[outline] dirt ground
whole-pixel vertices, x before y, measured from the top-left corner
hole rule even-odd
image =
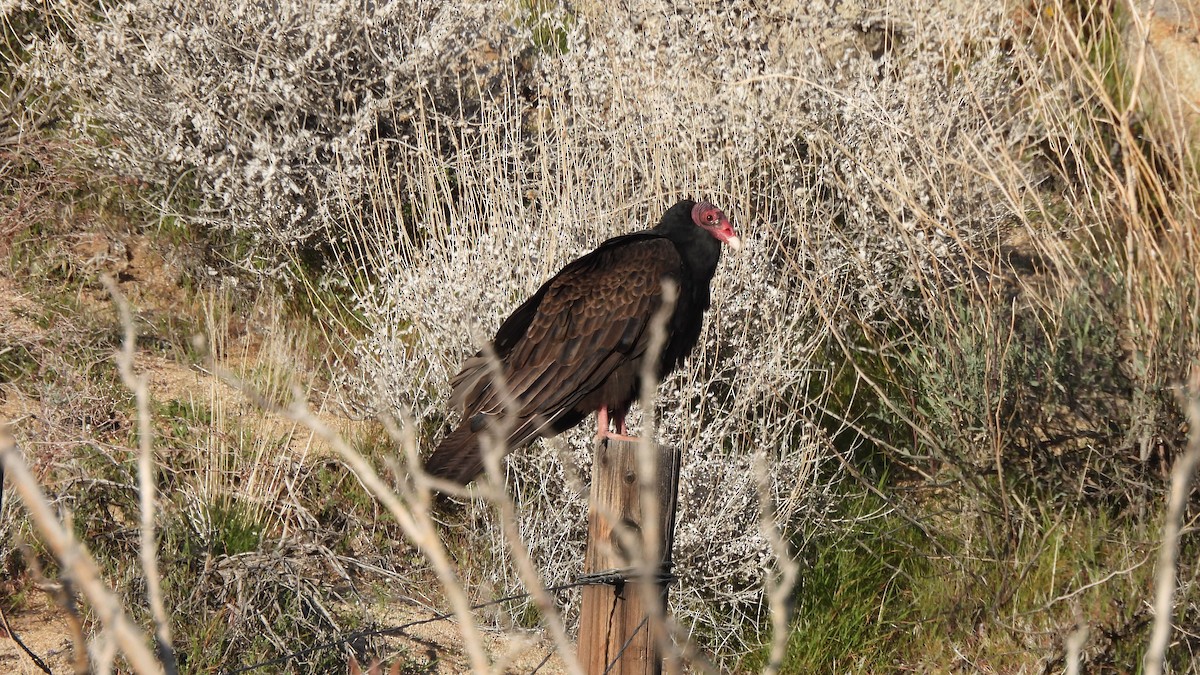
[[[38,655],[53,672],[72,672],[72,642],[66,614],[53,604],[46,594],[38,592],[32,597],[24,609],[7,617],[11,628],[32,652]],[[16,675],[39,674],[43,672],[19,647],[6,630],[0,630],[0,672]]]

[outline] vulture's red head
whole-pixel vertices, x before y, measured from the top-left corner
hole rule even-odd
[[[732,251],[737,252],[743,247],[741,241],[728,218],[718,207],[706,201],[702,201],[695,204],[691,212],[691,218],[696,225],[705,230],[719,241],[728,245]]]

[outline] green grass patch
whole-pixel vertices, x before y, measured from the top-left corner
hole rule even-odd
[[[920,531],[896,515],[888,514],[886,506],[876,496],[869,494],[849,500],[837,517],[853,524],[846,528],[821,533],[805,542],[796,552],[802,570],[792,598],[793,612],[785,655],[780,665],[782,673],[845,672],[884,672],[893,666],[892,657],[905,651],[914,636],[909,629],[916,611],[911,602],[916,580],[930,573],[930,566],[924,557],[913,553],[925,549]],[[769,649],[765,647],[748,657],[743,666],[747,672],[760,672],[767,664]]]
[[[230,556],[257,550],[263,540],[264,526],[255,510],[242,502],[231,499],[222,499],[206,508],[206,519],[209,529],[204,535],[206,550],[214,554]]]
[[[12,383],[35,374],[38,370],[38,362],[33,352],[28,346],[21,344],[6,344],[0,341],[0,384]]]
[[[1003,673],[1029,667],[1030,653],[1063,659],[1063,641],[1081,618],[1091,627],[1084,663],[1093,672],[1135,672],[1141,667],[1151,615],[1142,601],[1153,582],[1157,521],[1090,511],[1026,522],[1005,556],[998,556],[993,542],[998,534],[1008,531],[998,515],[924,517],[919,529],[872,494],[850,499],[837,517],[845,526],[813,537],[795,551],[802,570],[792,597],[793,610],[781,673],[848,672],[893,672],[898,665],[924,672],[946,672],[964,664],[963,658]],[[1183,634],[1169,657],[1181,673],[1187,670],[1188,655],[1198,648],[1194,638]],[[740,670],[757,673],[767,665],[769,650],[765,645],[742,662]],[[1197,620],[1195,604],[1179,603],[1179,624]],[[909,513],[922,513],[908,504]]]
[[[569,50],[568,35],[574,19],[569,12],[563,11],[560,17],[551,12],[560,7],[559,3],[546,0],[519,0],[519,20],[521,25],[529,30],[533,44],[539,52],[551,56],[563,55]]]

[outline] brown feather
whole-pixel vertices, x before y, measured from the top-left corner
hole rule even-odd
[[[464,484],[484,470],[477,437],[482,430],[472,428],[471,420],[486,412],[488,424],[500,423],[502,415],[512,427],[506,437],[509,451],[539,436],[556,434],[555,422],[560,419],[576,420],[600,406],[627,407],[635,393],[636,377],[648,346],[648,325],[661,300],[663,279],[680,276],[682,261],[672,241],[657,237],[633,238],[619,246],[603,247],[565,267],[504,323],[495,340],[503,377],[520,410],[506,412],[500,387],[496,386],[486,358],[480,354],[467,360],[462,371],[452,380],[453,400],[462,411],[464,421],[442,441],[426,463],[428,473]]]
[[[443,439],[425,463],[425,471],[434,476],[465,485],[482,472],[484,468],[476,434],[470,429],[470,419],[464,419],[460,425]]]

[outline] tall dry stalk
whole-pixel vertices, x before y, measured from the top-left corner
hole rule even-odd
[[[128,616],[119,597],[104,582],[98,565],[84,547],[54,513],[52,506],[21,456],[19,449],[6,427],[0,430],[0,459],[3,463],[4,473],[20,496],[37,530],[46,544],[89,601],[95,614],[111,635],[134,672],[144,674],[162,673],[164,669],[147,646],[146,636]]]
[[[770,606],[771,639],[766,667],[763,671],[764,675],[777,675],[782,667],[789,639],[791,597],[799,580],[800,566],[793,558],[779,522],[772,512],[774,508],[769,489],[769,479],[765,464],[765,459],[760,456],[755,459],[754,469],[760,488],[760,501],[762,512],[760,527],[768,538],[775,552],[776,571],[767,582],[767,595]]]
[[[1172,470],[1156,574],[1154,601],[1154,623],[1144,662],[1146,675],[1159,675],[1163,672],[1166,655],[1174,622],[1177,564],[1183,516],[1189,500],[1193,480],[1200,462],[1200,377],[1193,377],[1186,404],[1191,433],[1190,441],[1183,454],[1178,457]]]
[[[136,330],[128,303],[113,279],[106,275],[101,279],[117,307],[124,332],[122,348],[117,357],[118,367],[122,381],[135,396],[138,425],[138,488],[140,504],[140,559],[147,587],[147,598],[154,624],[157,651],[164,670],[169,675],[174,675],[179,671],[171,638],[170,622],[164,605],[158,561],[158,543],[155,532],[156,490],[157,473],[154,455],[153,434],[150,411],[150,395],[145,377],[137,374],[134,369],[136,342]]]

